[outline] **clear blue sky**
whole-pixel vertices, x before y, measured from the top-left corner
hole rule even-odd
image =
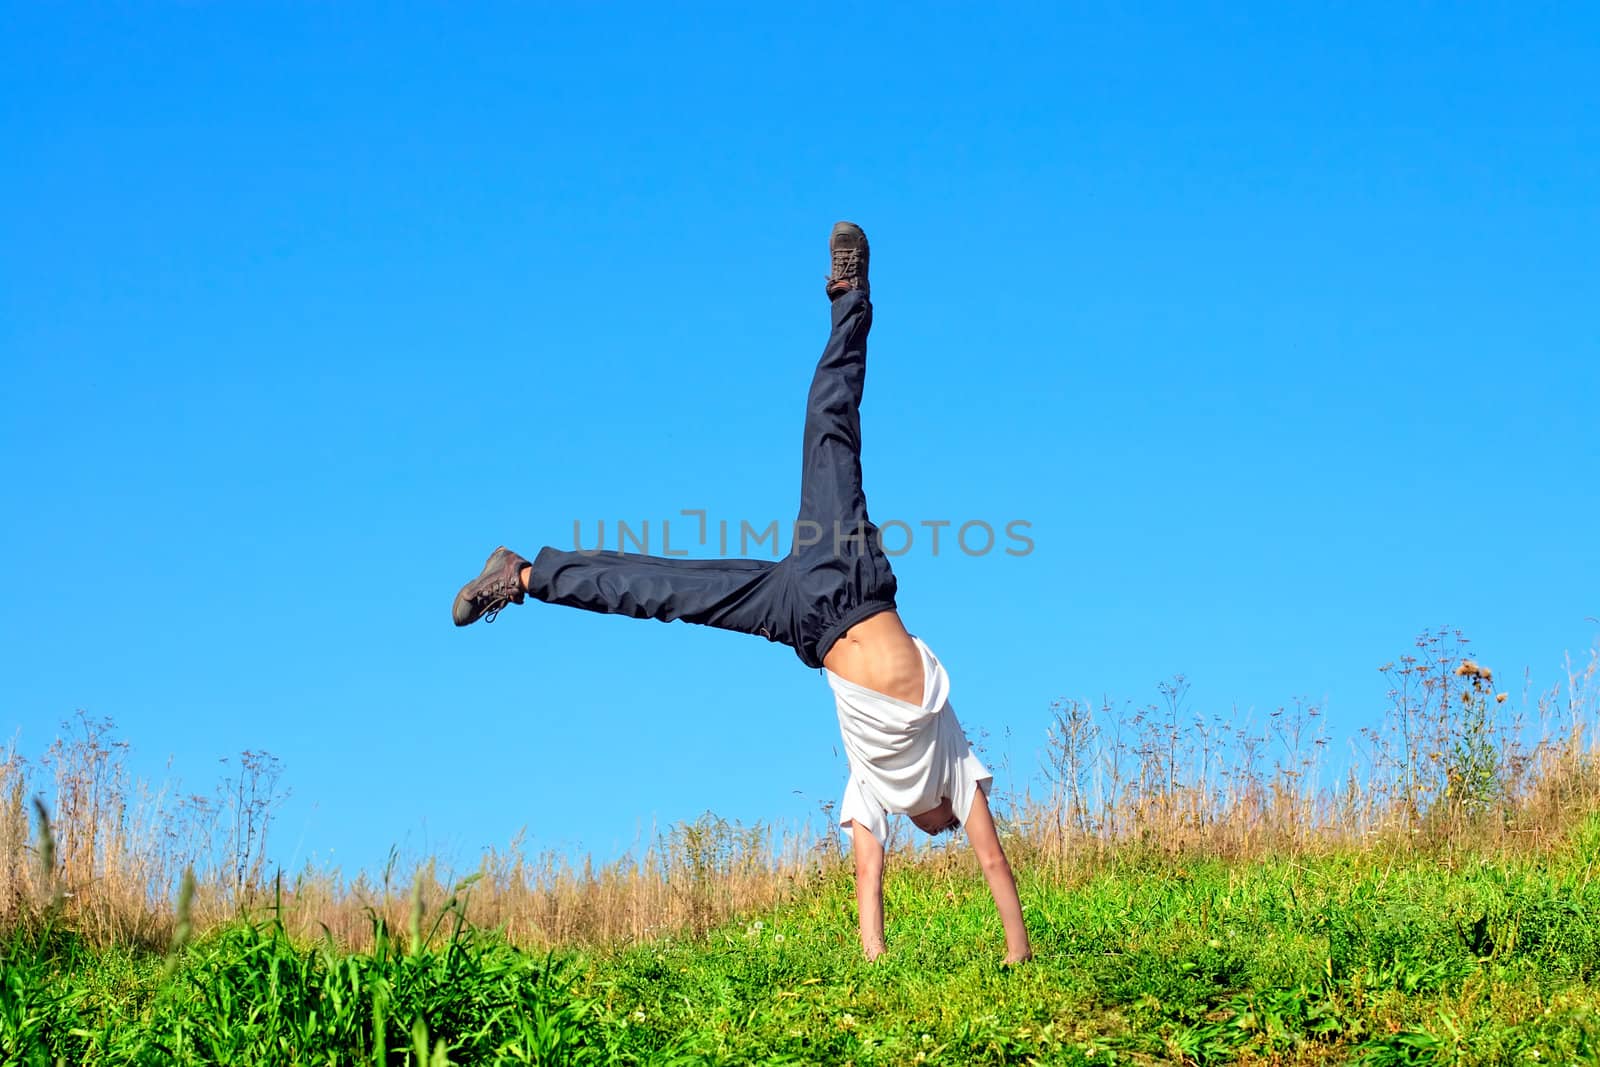
[[[1597,268],[1600,239],[1600,19],[1588,8],[1211,5],[813,7],[608,5],[7,5],[0,43],[0,446],[6,474],[0,541],[0,725],[34,756],[76,707],[116,719],[141,772],[209,790],[222,756],[261,747],[280,756],[295,794],[279,818],[274,859],[377,866],[391,848],[466,858],[527,828],[531,845],[612,856],[649,828],[711,811],[744,822],[811,815],[845,779],[829,690],[786,649],[756,639],[531,605],[462,632],[447,621],[449,599],[494,545],[571,544],[573,522],[662,520],[689,508],[760,523],[793,515],[804,387],[827,328],[825,235],[836,217],[859,220],[873,239],[876,318],[864,421],[867,492],[876,519],[1031,522],[1030,556],[931,554],[922,540],[897,561],[903,614],[951,668],[956,710],[1015,790],[1034,774],[1053,697],[1153,701],[1159,680],[1187,673],[1195,711],[1261,716],[1299,696],[1324,705],[1341,738],[1382,711],[1380,666],[1428,626],[1460,626],[1499,674],[1551,684],[1600,629]]]

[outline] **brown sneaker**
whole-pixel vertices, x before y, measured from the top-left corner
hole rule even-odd
[[[832,300],[853,289],[858,289],[865,295],[869,294],[870,288],[868,280],[869,248],[867,237],[859,226],[847,221],[840,221],[834,226],[830,239],[832,270],[825,287],[826,295]]]
[[[528,565],[528,560],[502,546],[497,548],[489,557],[480,575],[462,587],[455,599],[452,611],[454,623],[459,627],[468,625],[482,618],[487,622],[493,622],[499,611],[509,604],[522,604],[526,594],[519,577],[521,567]]]

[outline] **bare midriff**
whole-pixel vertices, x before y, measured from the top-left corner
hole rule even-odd
[[[834,674],[852,683],[899,700],[914,704],[922,703],[924,688],[923,658],[897,613],[891,609],[875,614],[853,626],[835,641],[823,661],[823,666]]]

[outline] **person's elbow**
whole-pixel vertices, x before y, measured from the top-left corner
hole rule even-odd
[[[875,836],[863,826],[856,824],[852,829],[854,864],[858,877],[881,877],[885,863],[885,851]]]
[[[1004,852],[998,849],[988,850],[980,850],[978,858],[982,872],[987,877],[1009,875],[1010,867]]]

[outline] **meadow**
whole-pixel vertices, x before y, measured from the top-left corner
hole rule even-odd
[[[1389,701],[1381,720],[1349,742],[1358,759],[1334,774],[1318,709],[1286,707],[1259,733],[1189,710],[1182,678],[1161,686],[1158,702],[1135,708],[1059,704],[1046,744],[1049,770],[1040,788],[999,806],[1037,959],[1003,969],[1001,928],[973,860],[961,844],[899,842],[886,885],[889,955],[867,965],[856,941],[852,875],[833,834],[740,827],[709,816],[671,830],[642,854],[600,867],[506,849],[459,878],[426,865],[345,881],[323,871],[275,872],[266,849],[278,767],[265,753],[247,754],[215,797],[175,799],[127,780],[110,725],[80,718],[36,767],[11,752],[1,766],[0,1060],[8,1064],[881,1063],[1585,1063],[1600,1059],[1600,766],[1594,744],[1600,700],[1594,653],[1547,693],[1504,695],[1458,633],[1433,632],[1384,669]]]

